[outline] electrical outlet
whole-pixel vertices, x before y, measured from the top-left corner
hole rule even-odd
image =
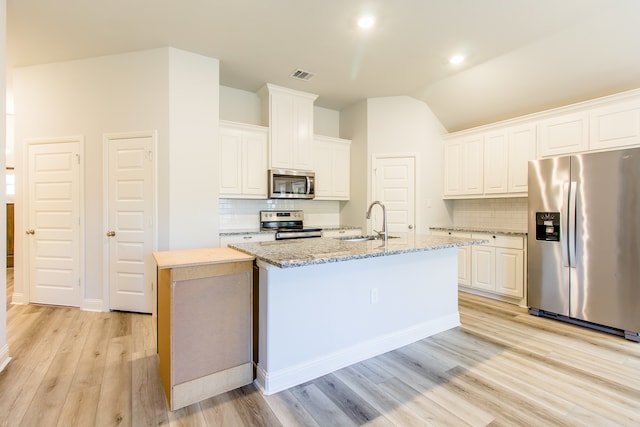
[[[379,299],[378,288],[372,288],[370,294],[370,298],[371,304],[377,304]]]

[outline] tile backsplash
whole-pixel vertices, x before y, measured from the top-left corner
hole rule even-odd
[[[299,209],[304,211],[304,224],[310,226],[335,226],[340,224],[340,202],[336,201],[323,201],[272,199],[263,200],[235,199],[219,199],[219,224],[220,230],[233,230],[256,229],[259,227],[259,210],[288,210]]]
[[[501,198],[499,199],[478,199],[452,200],[453,212],[453,225],[465,227],[497,227],[506,229],[527,230],[528,198]]]

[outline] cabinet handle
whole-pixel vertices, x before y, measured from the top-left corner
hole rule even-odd
[[[494,239],[496,239],[496,236],[494,235],[491,237]]]
[[[35,230],[33,229],[29,229],[24,232],[28,235],[33,235],[35,234]]]
[[[248,240],[254,238],[251,236],[243,236],[243,239]]]
[[[109,237],[114,237],[116,235],[115,231],[109,231],[105,234]]]

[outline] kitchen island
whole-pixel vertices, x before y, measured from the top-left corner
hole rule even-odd
[[[235,244],[230,246],[256,258],[259,279],[254,302],[258,303],[258,341],[257,384],[265,394],[271,394],[305,382],[341,368],[460,325],[457,301],[457,247],[482,243],[476,240],[424,235],[406,235],[384,241],[379,240],[355,242],[325,238]]]

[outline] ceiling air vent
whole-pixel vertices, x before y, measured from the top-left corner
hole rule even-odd
[[[315,74],[301,69],[296,69],[292,74],[291,72],[290,77],[296,79],[300,80],[307,81],[311,80],[315,75]]]

